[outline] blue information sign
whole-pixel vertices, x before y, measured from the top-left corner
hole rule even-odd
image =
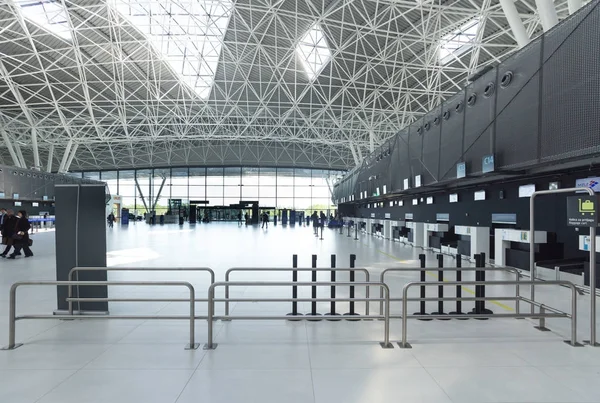
[[[482,160],[482,172],[485,173],[493,172],[495,170],[494,159],[494,155],[492,154],[493,155],[488,155],[483,157]]]

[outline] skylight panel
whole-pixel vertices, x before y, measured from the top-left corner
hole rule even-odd
[[[314,25],[309,30],[301,39],[296,48],[298,54],[301,62],[308,76],[311,81],[316,78],[331,59],[331,53],[322,30],[318,25]]]
[[[114,7],[133,25],[143,33],[185,84],[189,85],[201,98],[206,98],[210,95],[222,48],[223,40],[233,8],[232,0],[113,0]]]
[[[439,59],[441,64],[443,65],[448,63],[471,49],[476,38],[480,23],[479,19],[475,19],[468,22],[457,29],[441,38],[440,44]]]
[[[48,31],[64,39],[71,39],[72,37],[67,18],[67,12],[60,0],[40,0],[36,1],[30,0],[16,0],[16,4],[20,6],[23,17],[29,20]]]

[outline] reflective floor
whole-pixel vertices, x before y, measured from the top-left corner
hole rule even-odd
[[[0,351],[0,403],[169,403],[208,402],[212,403],[249,402],[263,403],[496,402],[600,402],[600,348],[573,348],[562,341],[570,337],[570,322],[565,319],[548,320],[549,333],[533,329],[537,322],[531,320],[499,319],[470,321],[408,321],[407,334],[413,349],[381,349],[385,329],[381,321],[340,322],[236,321],[214,323],[216,350],[183,350],[189,338],[189,325],[184,321],[151,320],[87,321],[28,320],[17,322],[17,342],[26,343],[15,351]],[[384,268],[417,266],[419,250],[364,235],[358,240],[325,228],[322,240],[315,238],[308,227],[238,227],[236,223],[201,224],[194,227],[154,226],[137,223],[125,228],[108,229],[109,265],[149,267],[212,267],[221,282],[228,267],[291,267],[292,255],[297,253],[300,267],[310,267],[312,254],[317,254],[319,267],[330,267],[331,254],[337,254],[337,267],[347,267],[350,253],[357,255],[357,267],[367,267],[374,282]],[[0,262],[0,345],[8,344],[8,288],[15,281],[29,279],[54,279],[54,232],[34,234],[34,258]],[[49,314],[56,308],[55,290],[48,286],[19,289],[17,314]],[[204,297],[210,280],[205,273],[173,272],[136,273],[109,273],[111,280],[184,280],[193,283],[199,297]],[[168,315],[187,314],[186,302],[128,303],[110,303],[111,314]],[[291,311],[290,302],[231,302],[233,315],[283,315]],[[122,287],[109,290],[110,297],[185,298],[185,288]],[[571,311],[569,290],[552,286],[536,288],[537,300],[556,308]],[[289,287],[231,287],[231,297],[291,297]],[[589,338],[589,296],[578,296],[578,341]],[[418,273],[394,273],[386,277],[393,298],[400,298],[403,284],[420,279]],[[232,280],[290,280],[291,273],[232,273]],[[490,301],[486,307],[497,313],[514,313],[514,301]],[[514,296],[513,286],[496,286],[487,288],[487,296],[499,297]],[[207,343],[207,322],[196,322],[196,342]],[[402,329],[400,319],[391,320],[391,341],[400,341]],[[515,279],[506,272],[488,273],[487,279]],[[195,305],[199,316],[208,313],[206,302]],[[316,306],[319,313],[330,312],[330,303],[324,302]],[[349,303],[337,303],[336,312],[348,313]],[[401,314],[401,303],[392,302],[392,314]],[[329,286],[319,289],[319,297],[329,297]],[[365,313],[365,302],[356,302],[356,312]],[[299,303],[300,312],[309,312],[311,303]],[[370,303],[371,314],[379,313],[379,302]],[[438,264],[433,254],[428,254],[428,267]],[[472,296],[473,287],[463,287],[463,296]],[[437,303],[427,303],[426,312],[436,311]],[[349,289],[340,286],[337,295],[348,296]],[[445,302],[444,311],[456,310],[454,303]],[[456,261],[446,256],[443,264],[454,267]],[[454,281],[454,272],[445,272],[444,280]],[[364,297],[364,288],[356,287],[356,297]],[[473,302],[464,302],[463,311],[472,310]],[[299,296],[310,296],[310,289],[300,289]],[[340,273],[337,281],[348,281],[348,274]],[[418,303],[410,303],[409,312],[418,311]],[[216,315],[223,314],[223,303],[217,304]],[[426,279],[435,280],[438,274],[431,270]],[[318,279],[329,280],[330,273],[323,272]],[[463,279],[474,279],[472,273],[463,272]],[[454,289],[448,287],[445,296],[454,296]],[[522,295],[529,296],[529,287],[522,287]],[[437,290],[428,288],[428,296],[437,295]],[[309,281],[310,275],[305,272],[299,279]],[[372,286],[372,296],[380,291]],[[419,295],[416,288],[409,295]]]

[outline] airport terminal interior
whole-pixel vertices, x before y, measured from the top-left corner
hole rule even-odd
[[[600,401],[600,343],[598,336],[597,290],[600,286],[599,237],[600,145],[600,0],[0,0],[0,403],[283,403],[483,403],[584,403]]]

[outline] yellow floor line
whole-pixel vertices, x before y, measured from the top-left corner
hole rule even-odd
[[[501,308],[510,312],[514,312],[514,309],[498,301],[490,300],[489,302]],[[395,256],[382,251],[378,249],[375,250],[380,253],[397,261],[400,263],[406,263],[410,261],[405,260],[401,260]],[[471,289],[465,286],[461,286],[462,290],[472,295],[475,295],[475,292]],[[437,279],[437,273],[425,272],[430,276]],[[449,282],[454,280],[449,280],[443,277],[443,282]]]

